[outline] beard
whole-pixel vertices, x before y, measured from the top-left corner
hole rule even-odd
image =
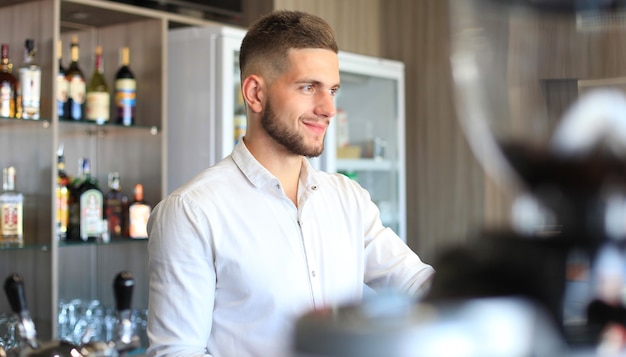
[[[261,118],[261,124],[264,129],[272,139],[283,147],[287,151],[293,154],[299,155],[311,158],[320,156],[324,148],[324,143],[323,139],[320,145],[310,146],[306,145],[304,137],[298,132],[282,122],[278,119],[270,104],[269,100]]]

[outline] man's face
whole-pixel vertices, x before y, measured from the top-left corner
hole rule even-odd
[[[261,120],[261,125],[271,138],[290,153],[310,157],[319,156],[323,151],[325,134],[331,119],[336,113],[334,97],[339,87],[339,80],[338,57],[333,51],[321,49],[291,49],[289,55],[291,63],[288,70],[276,77],[269,87],[269,97],[266,103]]]

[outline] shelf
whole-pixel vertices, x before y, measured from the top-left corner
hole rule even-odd
[[[49,245],[41,244],[22,244],[0,243],[0,251],[44,251],[42,252],[50,251],[51,247]]]
[[[69,241],[59,241],[59,247],[66,247],[89,246],[89,245],[96,246],[105,246],[127,244],[134,244],[147,243],[148,239],[137,239],[126,237],[116,236],[112,236],[109,242],[98,241],[100,240],[77,241],[73,240]]]
[[[12,125],[40,125],[45,128],[47,128],[50,126],[51,120],[47,119],[41,119],[37,120],[27,119],[0,117],[0,126],[4,127]]]
[[[97,124],[93,122],[81,121],[61,120],[59,124],[60,129],[63,134],[67,134],[76,133],[92,135],[96,134],[100,135],[115,134],[126,132],[139,132],[143,131],[151,135],[157,135],[161,132],[160,127],[148,125],[141,125],[125,126],[113,123]]]
[[[337,159],[336,164],[337,171],[388,171],[394,169],[394,164],[392,161],[384,159]]]

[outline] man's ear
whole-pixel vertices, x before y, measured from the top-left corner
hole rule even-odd
[[[247,104],[247,105],[253,112],[258,113],[262,111],[264,106],[265,98],[264,86],[264,82],[262,78],[256,75],[249,75],[243,79],[242,86],[242,91],[243,97]]]

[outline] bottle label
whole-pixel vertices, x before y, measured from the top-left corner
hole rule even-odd
[[[118,122],[125,125],[131,125],[133,120],[136,103],[136,79],[117,79],[115,82],[115,101],[117,110]]]
[[[64,75],[59,75],[57,78],[57,87],[56,98],[59,103],[63,103],[67,102],[68,98],[69,90],[69,83],[67,79]]]
[[[80,236],[82,240],[86,240],[90,237],[94,237],[99,238],[103,231],[103,195],[99,190],[93,189],[85,190],[80,197]]]
[[[22,106],[22,118],[27,119],[39,119],[40,105],[41,72],[39,69],[22,69],[20,72],[20,86]]]
[[[123,235],[123,203],[121,199],[117,198],[110,198],[105,200],[105,216],[108,221],[108,229],[110,233],[119,236]]]
[[[0,232],[3,238],[12,237],[17,237],[22,236],[22,231],[23,227],[22,222],[22,203],[5,203],[0,206],[0,213],[1,217],[0,226]]]
[[[135,94],[136,88],[136,80],[131,78],[125,78],[121,79],[117,79],[115,82],[115,87],[116,91],[120,91],[124,92],[131,93],[133,94],[133,100],[134,98],[134,92]]]
[[[129,236],[132,238],[148,238],[147,228],[147,224],[151,211],[151,206],[144,204],[132,204],[129,209]]]
[[[79,104],[84,104],[85,100],[86,85],[84,79],[80,76],[73,76],[69,82],[69,90],[68,94],[69,98],[71,98],[74,103]]]
[[[14,91],[10,83],[6,81],[0,83],[0,116],[5,117],[12,117],[13,115],[14,106],[13,99],[14,95]]]
[[[110,96],[108,92],[87,92],[86,116],[88,120],[97,121],[100,125],[109,120],[110,114]]]
[[[57,226],[59,237],[62,238],[66,236],[68,227],[69,219],[69,191],[67,187],[63,186],[59,186],[56,191],[57,195]]]

